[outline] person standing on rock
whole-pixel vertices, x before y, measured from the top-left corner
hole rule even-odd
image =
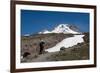
[[[41,40],[39,44],[40,49],[39,54],[42,54],[44,51],[44,44],[45,44],[44,40]]]

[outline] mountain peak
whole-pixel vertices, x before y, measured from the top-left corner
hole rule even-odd
[[[78,28],[75,27],[75,26],[67,24],[60,24],[53,29],[55,30],[50,31],[46,30],[42,32],[39,32],[39,34],[43,34],[54,33],[59,33],[70,34],[68,33],[75,34],[81,34],[77,31],[74,31],[77,29],[78,30]],[[73,30],[74,28],[75,30]]]
[[[68,26],[70,24],[59,24],[60,25],[56,26],[62,28]]]

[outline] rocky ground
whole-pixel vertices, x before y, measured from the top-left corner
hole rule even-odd
[[[45,52],[42,54],[38,54],[38,51],[35,51],[39,49],[35,48],[30,48],[31,50],[28,49],[28,52],[30,52],[30,55],[26,57],[21,59],[21,62],[38,62],[53,61],[60,61],[75,60],[84,60],[89,59],[89,33],[84,33],[85,36],[83,37],[84,41],[83,43],[78,43],[77,45],[67,48],[63,47],[59,50],[61,51],[55,52],[50,52],[52,53]],[[48,45],[44,48],[52,47],[53,46],[62,40],[67,37],[71,37],[74,35],[70,34],[69,35],[67,34],[68,35],[62,34],[49,34],[47,35],[38,35],[40,36],[35,35],[33,38],[33,36],[27,37],[23,37],[22,40],[22,47],[23,49],[25,45],[28,44],[27,47],[30,46],[29,41],[31,44],[31,46],[37,45],[37,41],[38,43],[40,39],[43,39],[47,42],[49,42],[45,45]],[[22,49],[21,53],[22,55],[25,51],[26,50]],[[35,42],[36,44],[33,43]]]

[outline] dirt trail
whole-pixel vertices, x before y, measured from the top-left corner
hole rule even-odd
[[[57,52],[59,51],[55,52],[50,52],[43,54],[38,55],[37,57],[32,59],[33,60],[29,60],[29,62],[44,62],[51,61],[52,55],[54,55],[60,52]],[[72,49],[66,49],[66,52],[68,52]]]
[[[49,57],[55,52],[50,52],[52,53],[48,53],[39,55],[37,56],[39,57],[32,59],[32,62],[43,62],[48,61],[48,57]]]

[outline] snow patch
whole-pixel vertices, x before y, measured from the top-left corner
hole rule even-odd
[[[30,36],[30,34],[26,34],[23,36]]]
[[[60,48],[63,47],[67,48],[78,44],[79,43],[80,43],[84,42],[83,37],[85,35],[74,35],[73,37],[67,38],[66,38],[59,43],[54,46],[54,47],[46,49],[45,51],[52,52],[60,51]]]

